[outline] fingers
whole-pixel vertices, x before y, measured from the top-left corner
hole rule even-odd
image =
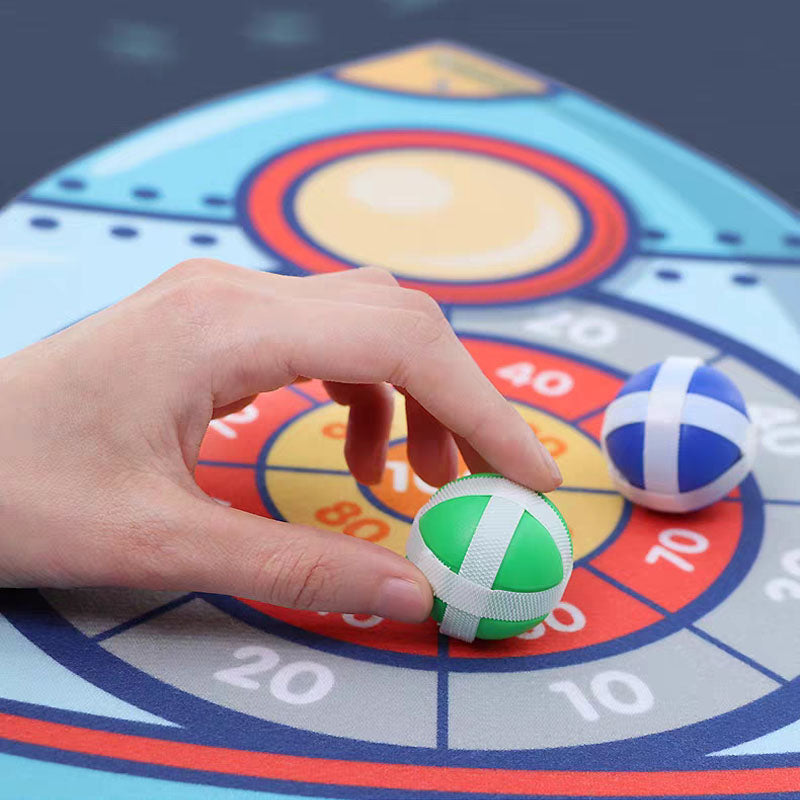
[[[386,384],[372,384],[364,385],[327,382],[325,386],[331,398],[336,402],[350,407],[345,448],[345,456],[350,471],[359,482],[369,485],[380,483],[385,468],[394,407],[393,390]]]
[[[160,582],[172,587],[247,597],[280,606],[348,613],[372,614],[407,622],[421,622],[430,614],[433,596],[428,582],[413,564],[383,547],[344,534],[278,522],[179,493],[171,498],[169,515],[182,521],[171,543],[172,563]]]
[[[180,298],[190,312],[192,324],[203,331],[203,340],[194,362],[203,370],[217,407],[258,392],[273,389],[303,376],[350,384],[391,383],[406,390],[430,416],[466,442],[492,469],[528,487],[548,492],[562,481],[551,455],[541,446],[528,425],[485,376],[452,331],[436,303],[424,293],[383,285],[366,286],[350,276],[328,276],[328,285],[340,287],[333,296],[312,286],[317,279],[277,279],[273,276],[233,268],[236,278],[229,284],[226,269],[219,285],[213,285],[214,269],[204,281],[192,283],[194,294]],[[376,284],[387,278],[371,272]]]
[[[406,396],[406,415],[408,432],[407,449],[409,460],[413,469],[424,481],[434,486],[441,486],[458,476],[458,453],[452,435],[411,396]]]
[[[483,374],[445,322],[414,311],[348,304],[345,310],[340,305],[314,300],[295,307],[293,317],[299,337],[283,342],[284,363],[291,374],[312,375],[339,382],[375,383],[387,381],[404,388],[431,415],[456,435],[466,440],[494,470],[533,489],[548,491],[560,484],[560,474],[549,453],[541,446],[528,425]]]

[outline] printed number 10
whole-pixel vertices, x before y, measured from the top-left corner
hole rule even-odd
[[[654,697],[648,686],[638,677],[629,673],[613,670],[595,674],[590,683],[590,689],[595,701],[613,713],[625,715],[643,714],[654,706]],[[600,714],[590,700],[577,684],[571,681],[560,681],[549,685],[550,691],[564,694],[585,721],[594,722],[600,719]],[[619,692],[612,692],[612,687],[616,685],[623,688],[623,696],[619,697]]]

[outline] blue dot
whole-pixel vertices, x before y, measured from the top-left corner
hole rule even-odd
[[[646,229],[642,231],[642,235],[646,238],[650,239],[659,240],[666,238],[666,232],[658,229]]]
[[[110,232],[113,236],[121,238],[130,238],[138,236],[138,230],[134,228],[125,226],[116,226],[111,228]]]
[[[160,196],[160,192],[156,189],[151,187],[138,187],[133,190],[132,194],[139,199],[146,199],[148,200],[157,198]]]
[[[214,236],[202,234],[196,234],[190,237],[190,241],[195,244],[204,246],[216,244],[218,239]]]
[[[729,244],[737,244],[741,243],[742,239],[741,235],[735,232],[729,231],[722,231],[717,234],[717,240],[724,243]]]
[[[207,195],[203,197],[203,203],[209,206],[224,206],[229,204],[229,200],[227,198],[217,195]]]
[[[759,280],[758,276],[752,274],[748,274],[740,273],[742,274],[737,274],[732,277],[732,281],[738,285],[747,286],[751,286],[757,284]]]
[[[787,246],[794,247],[800,247],[800,235],[796,234],[789,234],[784,237],[784,241]]]
[[[35,217],[30,219],[31,226],[40,229],[52,229],[58,227],[59,221],[51,217]]]
[[[83,180],[75,178],[64,178],[59,181],[59,187],[69,190],[81,190],[85,188],[86,184]]]
[[[657,277],[663,280],[668,281],[678,281],[682,279],[682,273],[676,270],[672,269],[660,269],[655,273]]]

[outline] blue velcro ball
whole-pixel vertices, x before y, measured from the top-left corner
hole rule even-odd
[[[755,451],[754,428],[739,390],[727,376],[696,358],[671,357],[661,363],[651,366],[632,376],[606,410],[602,434],[602,443],[612,477],[620,492],[634,502],[661,511],[686,512],[712,504],[723,497],[742,481],[751,469]]]

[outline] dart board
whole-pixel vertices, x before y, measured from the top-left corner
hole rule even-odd
[[[431,42],[240,93],[178,113],[74,161],[33,186],[0,212],[0,357],[111,305],[183,259],[210,256],[272,274],[315,275],[375,264],[435,298],[470,354],[551,451],[566,480],[552,495],[573,531],[575,570],[562,600],[542,624],[509,640],[468,644],[440,636],[433,621],[414,626],[367,615],[291,610],[226,595],[117,589],[0,591],[0,769],[13,797],[354,798],[796,796],[800,787],[800,229],[796,214],[765,191],[679,143],[549,78],[453,43]],[[362,486],[348,472],[343,453],[347,414],[312,380],[260,395],[241,410],[212,422],[201,447],[195,480],[216,501],[255,514],[363,538],[403,554],[411,520],[435,490],[414,473],[407,458],[402,397],[398,395],[385,472],[378,485]],[[631,374],[671,355],[696,356],[729,376],[742,391],[759,434],[754,470],[736,491],[709,508],[677,517],[633,506],[614,490],[598,443],[604,410]]]

